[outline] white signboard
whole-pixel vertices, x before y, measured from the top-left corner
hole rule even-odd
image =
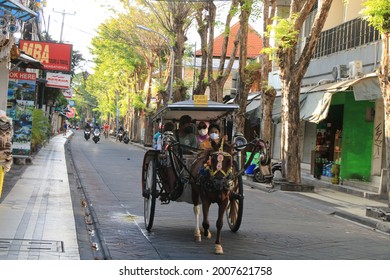
[[[62,92],[65,98],[70,99],[72,98],[72,90],[70,89],[65,89],[67,90],[63,90]]]
[[[46,76],[47,83],[46,86],[49,87],[57,88],[66,89],[70,88],[71,75],[59,73],[54,73],[48,72]]]

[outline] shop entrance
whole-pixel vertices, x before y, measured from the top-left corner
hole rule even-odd
[[[332,177],[331,168],[333,164],[340,164],[341,160],[342,146],[341,147],[342,137],[343,121],[344,109],[344,105],[333,105],[330,106],[327,118],[320,122],[316,128],[316,149],[312,153],[312,169],[315,177],[319,179],[321,176]]]

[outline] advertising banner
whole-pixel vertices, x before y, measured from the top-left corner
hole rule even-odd
[[[66,112],[66,116],[69,118],[74,118],[75,116],[76,109],[74,107],[70,107],[68,112]]]
[[[71,79],[71,75],[59,73],[55,73],[47,72],[46,76],[47,84],[46,82],[46,87],[59,88],[64,89],[68,89],[70,86]]]
[[[13,120],[12,154],[15,156],[29,156],[31,150],[32,118],[32,114],[34,107],[36,80],[36,74],[34,73],[10,71],[9,77],[7,101],[7,116]]]
[[[20,49],[27,54],[38,60],[43,64],[44,70],[49,70],[70,72],[71,70],[72,44],[64,44],[44,42],[36,41],[32,41],[20,40]]]

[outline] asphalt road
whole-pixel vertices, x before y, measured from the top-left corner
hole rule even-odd
[[[240,230],[236,233],[231,232],[225,222],[222,232],[222,242],[225,254],[220,256],[214,254],[214,238],[197,243],[193,242],[194,218],[192,205],[181,202],[172,202],[165,206],[157,202],[154,225],[150,233],[145,230],[143,219],[143,198],[141,194],[141,174],[143,158],[145,150],[135,145],[116,142],[114,138],[102,139],[98,144],[84,140],[82,131],[77,131],[67,146],[72,159],[74,170],[69,172],[77,175],[73,181],[73,189],[78,189],[81,197],[74,196],[74,206],[86,199],[93,222],[83,226],[80,209],[75,208],[79,219],[78,227],[80,240],[86,252],[82,256],[87,259],[92,257],[119,260],[259,260],[338,260],[379,259],[386,260],[390,258],[390,236],[334,216],[332,205],[303,196],[298,193],[278,192],[267,193],[260,190],[244,186],[244,214]],[[88,240],[86,230],[90,224],[94,225],[92,241],[97,238],[100,242],[98,249],[92,254],[86,251],[91,250],[86,244]],[[216,211],[216,205],[212,205],[210,213],[211,230],[215,233]]]

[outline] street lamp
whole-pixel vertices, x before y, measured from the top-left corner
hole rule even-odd
[[[174,65],[175,60],[173,47],[171,46],[169,41],[168,38],[161,34],[153,30],[141,25],[137,25],[137,28],[143,29],[143,30],[154,33],[158,35],[164,39],[168,45],[170,49],[172,58],[171,72],[170,75],[170,82],[169,97],[168,102],[171,100],[172,96],[173,77]]]

